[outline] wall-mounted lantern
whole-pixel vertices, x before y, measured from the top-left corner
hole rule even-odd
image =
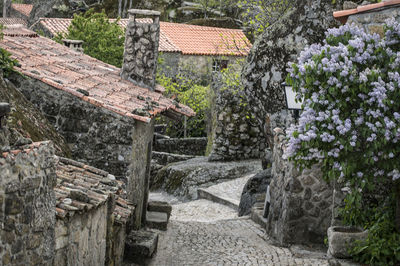
[[[2,123],[3,117],[4,117],[10,113],[11,109],[9,103],[0,103],[0,130],[2,127]]]
[[[294,112],[294,117],[296,121],[299,117],[299,113],[302,108],[303,100],[296,100],[296,95],[297,93],[292,89],[294,88],[285,82],[281,84],[283,85],[286,103],[286,105],[288,110],[293,110]]]

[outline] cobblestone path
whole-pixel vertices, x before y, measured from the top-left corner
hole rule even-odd
[[[167,232],[160,232],[160,236],[157,253],[152,261],[150,265],[159,266],[165,266],[194,265],[198,266],[209,265],[329,265],[327,260],[314,258],[300,257],[293,255],[289,249],[273,246],[268,240],[264,230],[247,217],[243,218],[239,218],[234,210],[223,205],[206,200],[198,200],[190,202],[180,203],[175,202]]]

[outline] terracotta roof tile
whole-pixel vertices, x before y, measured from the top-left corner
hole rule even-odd
[[[371,12],[378,9],[389,7],[400,4],[400,0],[391,0],[389,1],[388,1],[372,4],[360,6],[354,9],[343,10],[334,12],[333,14],[334,18],[338,20],[342,23],[344,24],[346,23],[349,16],[361,13],[367,12]]]
[[[4,40],[0,42],[0,46],[10,52],[13,58],[17,59],[21,65],[15,69],[28,76],[37,79],[56,88],[70,93],[97,106],[106,108],[119,114],[126,116],[145,122],[150,122],[150,118],[164,112],[173,112],[182,115],[193,116],[194,112],[189,108],[179,103],[178,107],[174,101],[163,96],[159,93],[137,86],[132,83],[121,78],[119,74],[120,69],[102,62],[89,56],[74,51],[63,45],[57,43],[47,38],[39,36],[35,33],[24,28],[10,28],[4,30]],[[139,96],[144,96],[149,97],[149,101],[154,101],[159,105],[151,107],[150,115],[138,115],[137,109],[146,109],[148,105],[148,101]],[[89,96],[84,95],[81,90],[88,92]]]
[[[168,36],[168,37],[175,45],[181,49],[182,54],[201,55],[225,55],[244,56],[248,54],[251,46],[250,42],[247,39],[242,30],[199,26],[175,23],[161,22],[161,31]]]
[[[70,159],[58,157],[58,161],[56,173],[57,177],[57,184],[54,190],[56,197],[56,211],[57,217],[61,219],[72,216],[76,213],[82,213],[100,206],[106,202],[112,194],[116,203],[116,206],[113,212],[114,217],[116,222],[121,223],[126,223],[130,218],[134,210],[134,206],[125,199],[126,195],[124,188],[124,184],[122,181],[114,180],[107,172]]]
[[[19,18],[0,18],[0,24],[2,24],[6,26],[10,25],[14,25],[17,24],[22,25],[26,27],[27,25],[27,21],[23,19]]]
[[[189,55],[223,55],[246,56],[249,52],[251,45],[242,30],[211,27],[200,26],[184,24],[164,22],[160,22],[160,33],[159,52],[180,52]],[[50,31],[50,33],[54,36],[60,33],[66,33],[71,22],[71,19],[49,18],[41,18],[39,23]],[[122,19],[117,22],[122,27],[126,28],[129,19]],[[143,22],[148,20],[145,19],[137,19]],[[110,21],[115,21],[115,19],[110,19]]]
[[[29,4],[21,4],[13,3],[12,5],[11,3],[11,8],[17,11],[27,17],[29,17],[31,12],[33,8],[33,5]]]

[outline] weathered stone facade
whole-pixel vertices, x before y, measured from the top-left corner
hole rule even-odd
[[[265,133],[265,121],[268,114],[272,114],[286,108],[282,84],[285,80],[287,73],[286,69],[288,63],[296,61],[297,56],[304,47],[313,43],[320,42],[323,40],[326,29],[337,25],[332,15],[333,6],[331,0],[302,0],[296,2],[289,11],[282,15],[280,19],[265,30],[263,34],[259,36],[252,48],[247,60],[247,64],[242,73],[243,82],[248,101],[253,113],[256,117],[260,131]],[[268,139],[268,143],[273,143],[272,139]]]
[[[23,149],[3,152],[0,156],[0,251],[1,265],[24,265],[28,262],[34,265],[51,265],[54,257],[55,235],[55,197],[53,189],[56,183],[54,149],[51,143],[47,142],[43,142],[21,147]]]
[[[56,243],[55,250],[56,255],[54,265],[66,266],[69,265],[105,265],[106,253],[107,225],[107,221],[110,217],[107,212],[107,204],[104,204],[85,213],[77,214],[66,220],[57,219],[55,230]]]
[[[135,84],[139,86],[154,90],[155,86],[155,80],[157,68],[158,51],[160,30],[159,20],[160,12],[157,11],[141,10],[132,9],[128,11],[130,18],[126,30],[125,48],[124,53],[124,58],[121,75],[125,79],[132,81]],[[152,21],[148,23],[142,23],[135,20],[137,15],[142,15],[150,18]]]
[[[95,167],[105,170],[118,177],[126,177],[126,173],[131,160],[133,131],[134,123],[141,123],[133,119],[119,115],[104,108],[98,107],[72,95],[69,93],[50,86],[38,80],[33,79],[16,74],[10,77],[10,79],[28,100],[36,106],[54,126],[59,133],[64,137],[72,152],[72,157],[78,160],[82,160]]]
[[[306,169],[300,172],[295,168],[293,164],[282,158],[286,143],[286,138],[282,129],[276,127],[275,132],[275,144],[273,156],[272,177],[270,185],[270,193],[271,199],[267,227],[268,234],[273,237],[281,244],[296,244],[317,243],[322,244],[327,230],[331,223],[332,211],[332,198],[333,188],[322,179],[322,174],[320,168],[317,164],[310,169]]]
[[[373,12],[369,12],[352,15],[348,17],[347,23],[354,23],[359,26],[363,28],[366,32],[379,34],[380,36],[384,36],[384,30],[383,26],[387,19],[394,18],[398,21],[400,21],[400,7],[398,4],[397,6],[386,8],[379,10],[373,10]]]

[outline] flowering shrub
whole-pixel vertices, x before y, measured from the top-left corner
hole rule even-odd
[[[303,111],[298,124],[288,129],[289,141],[285,156],[294,161],[300,168],[308,167],[320,162],[325,180],[343,179],[351,187],[351,193],[345,198],[345,207],[341,213],[345,223],[365,226],[372,223],[371,213],[378,211],[383,202],[375,203],[375,206],[364,206],[362,202],[363,192],[373,191],[375,184],[389,181],[399,186],[400,170],[400,82],[400,24],[393,19],[386,22],[384,39],[376,34],[369,34],[354,25],[346,25],[336,29],[329,29],[323,44],[314,44],[301,53],[298,63],[290,66],[287,80],[298,94],[298,98],[304,98]]]

